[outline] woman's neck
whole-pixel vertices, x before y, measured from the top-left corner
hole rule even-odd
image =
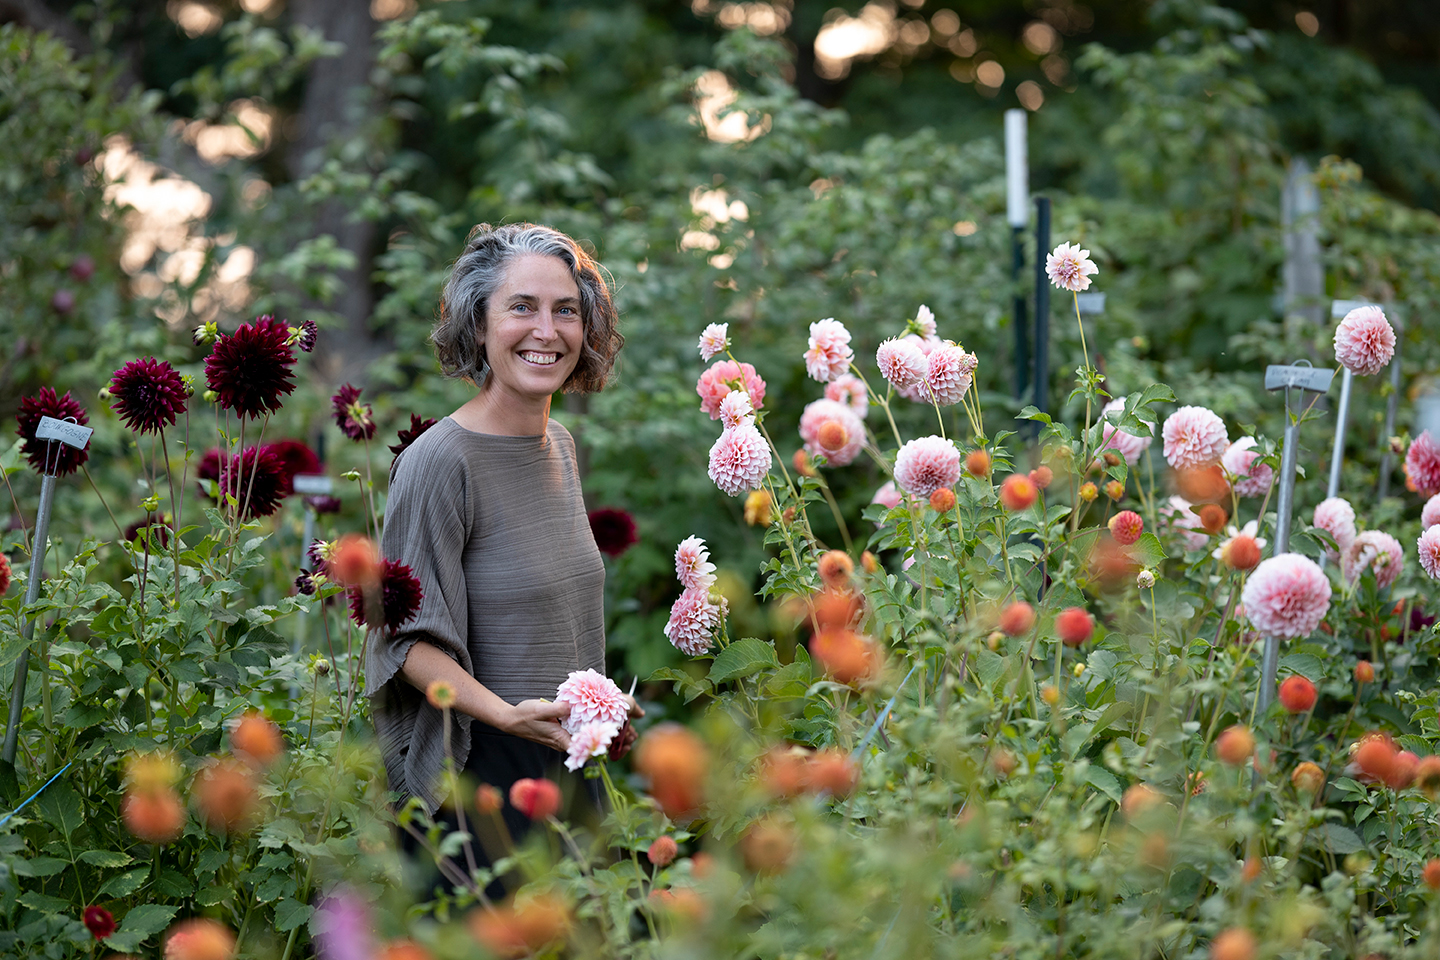
[[[454,412],[451,417],[461,426],[474,432],[506,436],[538,436],[547,433],[551,399],[549,395],[538,401],[527,398],[502,395],[500,389],[492,389],[494,382],[492,378],[477,395]]]

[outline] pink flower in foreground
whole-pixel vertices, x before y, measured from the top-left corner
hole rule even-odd
[[[1354,509],[1344,498],[1334,497],[1325,500],[1316,506],[1312,519],[1312,525],[1326,531],[1336,542],[1338,550],[1327,550],[1326,555],[1333,560],[1346,550],[1357,535]]]
[[[744,391],[749,394],[754,409],[762,409],[766,386],[751,364],[732,361],[727,359],[716,362],[702,374],[697,383],[697,392],[702,402],[700,408],[714,420],[720,418],[720,403],[737,386],[743,385]]]
[[[712,323],[707,326],[699,337],[698,346],[702,359],[708,362],[715,356],[726,351],[729,345],[728,336],[728,324],[716,324]]]
[[[933,350],[927,358],[925,384],[937,403],[943,405],[951,405],[959,402],[971,385],[973,374],[978,364],[978,357],[965,351],[954,343],[947,343]]]
[[[1211,465],[1219,462],[1229,445],[1227,431],[1221,418],[1207,408],[1195,406],[1183,406],[1165,420],[1162,431],[1164,456],[1175,470],[1188,470]]]
[[[675,555],[675,566],[678,579],[685,589],[699,589],[708,591],[715,581],[714,571],[717,567],[709,561],[708,549],[703,539],[692,535],[678,545]]]
[[[1262,561],[1249,576],[1242,593],[1242,601],[1249,620],[1263,635],[1294,639],[1309,636],[1322,621],[1330,605],[1331,587],[1328,579],[1315,562],[1298,554],[1286,553]]]
[[[933,312],[923,303],[918,309],[913,328],[919,331],[920,336],[928,339],[937,336],[937,325]]]
[[[1398,577],[1403,566],[1403,547],[1392,535],[1381,531],[1369,530],[1357,535],[1343,552],[1342,571],[1346,580],[1351,583],[1358,579],[1368,567],[1373,571],[1377,585],[1382,589],[1391,585]]]
[[[924,377],[926,370],[926,357],[917,344],[908,338],[884,340],[877,350],[876,359],[877,365],[882,375],[893,388],[900,390],[912,386]]]
[[[1255,439],[1251,437],[1241,437],[1231,444],[1222,457],[1222,464],[1227,473],[1234,478],[1233,488],[1238,496],[1252,497],[1266,495],[1274,478],[1274,471],[1270,466],[1256,462],[1260,455]]]
[[[1432,579],[1440,580],[1440,523],[1429,527],[1417,540],[1417,551],[1422,569]]]
[[[621,725],[602,721],[588,721],[571,732],[571,741],[567,751],[566,768],[571,771],[580,770],[589,759],[606,756],[611,743],[621,729]]]
[[[828,382],[847,372],[853,359],[853,351],[849,345],[851,335],[845,326],[831,317],[811,324],[807,350],[804,355],[808,373],[814,379],[821,382]]]
[[[1440,493],[1440,446],[1431,435],[1429,430],[1425,430],[1411,442],[1404,464],[1405,472],[1410,482],[1421,496],[1430,497]]]
[[[868,414],[868,390],[863,380],[851,374],[847,373],[836,378],[826,385],[825,398],[849,406],[856,415],[862,419]]]
[[[903,445],[897,453],[894,475],[896,484],[906,492],[918,497],[929,497],[936,489],[953,486],[960,479],[961,461],[959,450],[952,441],[933,435],[912,440]]]
[[[1422,509],[1421,520],[1421,529],[1426,530],[1432,526],[1440,523],[1440,494],[1436,494],[1429,499]]]
[[[558,687],[555,697],[555,703],[568,703],[571,708],[569,715],[561,721],[561,726],[574,736],[583,724],[597,721],[620,726],[625,722],[629,712],[629,705],[623,693],[615,682],[592,668],[581,671],[572,671]]]
[[[871,503],[884,505],[887,510],[893,509],[901,503],[902,494],[893,481],[887,481],[873,495]]]
[[[1106,418],[1106,426],[1100,445],[1100,452],[1113,449],[1119,452],[1129,466],[1134,466],[1144,452],[1151,445],[1153,438],[1149,433],[1139,436],[1119,428],[1114,422],[1124,410],[1125,396],[1110,401],[1102,410],[1102,417]],[[1117,415],[1112,419],[1111,414]]]
[[[770,447],[754,424],[743,424],[724,431],[712,447],[709,454],[709,476],[724,493],[733,496],[761,487],[770,469],[771,459]]]
[[[702,655],[710,649],[714,632],[719,623],[721,612],[720,605],[711,600],[708,589],[704,590],[691,588],[685,590],[672,606],[669,619],[664,629],[665,636],[676,648],[690,656]]]
[[[1392,327],[1378,306],[1366,305],[1351,310],[1341,321],[1334,334],[1335,359],[1354,375],[1370,375],[1378,372],[1388,364],[1393,356],[1396,340]]]
[[[849,406],[833,400],[821,399],[807,405],[800,419],[799,432],[805,443],[805,450],[813,456],[825,456],[828,466],[845,466],[851,464],[862,448],[865,437],[864,424]]]
[[[754,409],[747,393],[739,391],[733,391],[725,397],[720,406],[720,419],[725,429],[754,424]]]
[[[1061,244],[1046,258],[1046,272],[1053,285],[1071,292],[1084,292],[1091,284],[1089,276],[1098,273],[1098,267],[1089,257],[1089,251],[1069,242]]]
[[[1162,531],[1173,531],[1179,534],[1187,550],[1195,550],[1203,547],[1209,542],[1209,536],[1204,530],[1202,521],[1190,502],[1177,495],[1170,497],[1166,503],[1159,508],[1158,515],[1159,525]]]

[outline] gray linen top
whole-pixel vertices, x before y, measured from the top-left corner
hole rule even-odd
[[[604,669],[603,562],[590,529],[582,497],[573,437],[552,418],[545,435],[512,437],[471,432],[447,416],[416,439],[392,465],[382,544],[384,556],[408,564],[421,583],[423,597],[417,617],[403,625],[393,638],[374,630],[367,640],[366,686],[391,790],[419,797],[432,812],[438,805],[436,783],[444,761],[443,715],[398,673],[412,645],[422,638],[447,654],[498,696],[512,704],[531,698],[550,698],[572,670]],[[457,768],[464,766],[470,751],[470,717],[456,712],[451,746]]]

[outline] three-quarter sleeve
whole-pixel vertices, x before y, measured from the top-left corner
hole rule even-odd
[[[434,429],[407,448],[392,468],[382,541],[383,556],[407,564],[421,584],[422,598],[416,617],[402,625],[392,637],[383,630],[372,631],[367,639],[366,689],[391,788],[403,797],[418,796],[432,812],[438,806],[437,783],[445,757],[443,715],[399,673],[412,646],[422,639],[439,649],[473,675],[468,632],[468,605],[463,556],[473,520],[464,461],[440,443]],[[456,767],[463,767],[469,751],[471,717],[455,712],[451,748]]]

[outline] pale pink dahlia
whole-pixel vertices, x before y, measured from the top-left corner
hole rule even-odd
[[[1344,498],[1333,497],[1325,500],[1316,506],[1312,519],[1312,525],[1326,531],[1335,540],[1338,550],[1326,550],[1326,556],[1333,560],[1346,550],[1355,538],[1357,533],[1354,508]]]
[[[1201,549],[1209,542],[1209,536],[1204,530],[1202,521],[1190,502],[1182,497],[1175,495],[1159,508],[1158,519],[1161,530],[1175,532],[1179,535],[1187,550]]]
[[[1421,520],[1421,529],[1426,530],[1432,526],[1440,523],[1440,494],[1436,494],[1429,499],[1422,509]]]
[[[1330,581],[1315,562],[1298,554],[1286,553],[1262,561],[1249,576],[1242,592],[1242,601],[1250,622],[1264,635],[1295,639],[1308,636],[1317,628],[1328,610],[1331,596]]]
[[[754,410],[748,394],[737,390],[729,393],[720,404],[720,418],[724,428],[729,429],[744,425],[754,425]]]
[[[911,338],[888,339],[882,342],[877,350],[876,359],[877,365],[882,375],[897,391],[918,383],[926,373],[926,356]]]
[[[1165,420],[1162,430],[1164,455],[1171,466],[1178,470],[1194,469],[1214,464],[1220,460],[1229,445],[1226,428],[1220,417],[1207,408],[1196,406],[1183,406]]]
[[[1125,396],[1110,401],[1102,410],[1102,416],[1107,420],[1099,451],[1115,450],[1121,455],[1129,466],[1134,466],[1144,452],[1151,445],[1153,437],[1149,431],[1142,437],[1121,429],[1113,424],[1124,410]],[[1147,431],[1152,429],[1147,426]]]
[[[571,741],[567,751],[565,765],[568,770],[575,771],[583,767],[589,759],[604,757],[608,752],[610,744],[621,729],[621,725],[599,721],[588,721],[571,732]]]
[[[885,506],[887,510],[893,509],[899,505],[902,498],[902,494],[893,481],[888,481],[876,491],[871,502]]]
[[[1061,244],[1046,258],[1046,272],[1053,285],[1071,292],[1084,292],[1090,285],[1089,275],[1098,273],[1098,267],[1089,257],[1089,251],[1069,242]]]
[[[1370,375],[1378,372],[1388,364],[1393,356],[1396,340],[1392,327],[1378,306],[1369,305],[1354,308],[1342,319],[1334,334],[1335,359],[1354,375]]]
[[[1403,566],[1403,547],[1392,535],[1381,531],[1369,530],[1357,535],[1343,553],[1342,572],[1347,582],[1355,582],[1367,568],[1373,571],[1377,586],[1382,589],[1391,585],[1398,578]]]
[[[1260,456],[1255,439],[1247,436],[1239,438],[1229,446],[1222,457],[1222,464],[1227,473],[1234,478],[1233,488],[1238,496],[1252,497],[1265,495],[1274,479],[1274,471],[1269,465],[1255,462]]]
[[[697,383],[697,392],[702,402],[701,408],[712,420],[720,418],[719,407],[724,398],[737,387],[749,394],[753,407],[759,409],[763,407],[766,385],[750,363],[737,363],[728,359],[716,362],[702,374]]]
[[[624,723],[629,713],[629,704],[620,688],[609,678],[592,668],[581,671],[572,671],[559,686],[554,699],[556,703],[570,704],[570,713],[561,722],[562,727],[573,736],[585,723],[594,722],[613,723],[617,728]]]
[[[726,351],[729,347],[728,334],[728,324],[716,324],[712,323],[707,326],[699,337],[698,346],[702,359],[708,362],[715,356]]]
[[[1417,540],[1417,551],[1422,569],[1432,579],[1440,580],[1440,523],[1429,527]]]
[[[914,327],[922,338],[934,338],[937,333],[937,325],[933,312],[923,303],[918,309],[914,323]]]
[[[1415,489],[1421,496],[1430,497],[1440,493],[1440,446],[1431,435],[1429,430],[1425,430],[1411,442],[1405,461],[1405,472]]]
[[[703,539],[692,535],[681,542],[677,547],[675,555],[675,566],[677,577],[685,589],[708,591],[715,582],[714,572],[716,568],[709,560],[708,550]]]
[[[804,355],[808,373],[814,379],[821,382],[828,382],[848,371],[854,355],[849,343],[852,336],[844,325],[832,318],[827,318],[811,324],[807,350]]]
[[[978,364],[978,357],[965,351],[957,345],[948,342],[929,353],[927,360],[925,383],[937,403],[943,405],[951,405],[959,402],[971,385],[973,374]]]
[[[907,493],[919,497],[929,497],[936,489],[953,486],[960,479],[961,461],[959,450],[952,441],[933,435],[912,440],[904,444],[897,453],[894,474],[896,484]]]
[[[845,466],[851,464],[862,448],[865,437],[864,423],[849,406],[834,400],[820,399],[807,405],[800,419],[799,432],[805,443],[805,450],[813,456],[824,456],[828,466]],[[826,423],[834,423],[836,427],[826,427]]]
[[[710,649],[715,631],[720,621],[721,611],[719,604],[712,601],[708,590],[692,589],[685,590],[672,606],[669,619],[664,629],[665,636],[676,648],[690,656],[702,655]]]
[[[733,496],[761,487],[770,468],[771,456],[769,446],[757,428],[751,424],[744,425],[724,430],[711,449],[709,455],[709,476],[723,492]]]
[[[868,390],[864,381],[852,374],[846,373],[836,378],[826,385],[825,398],[849,406],[856,415],[863,419],[868,414]]]

